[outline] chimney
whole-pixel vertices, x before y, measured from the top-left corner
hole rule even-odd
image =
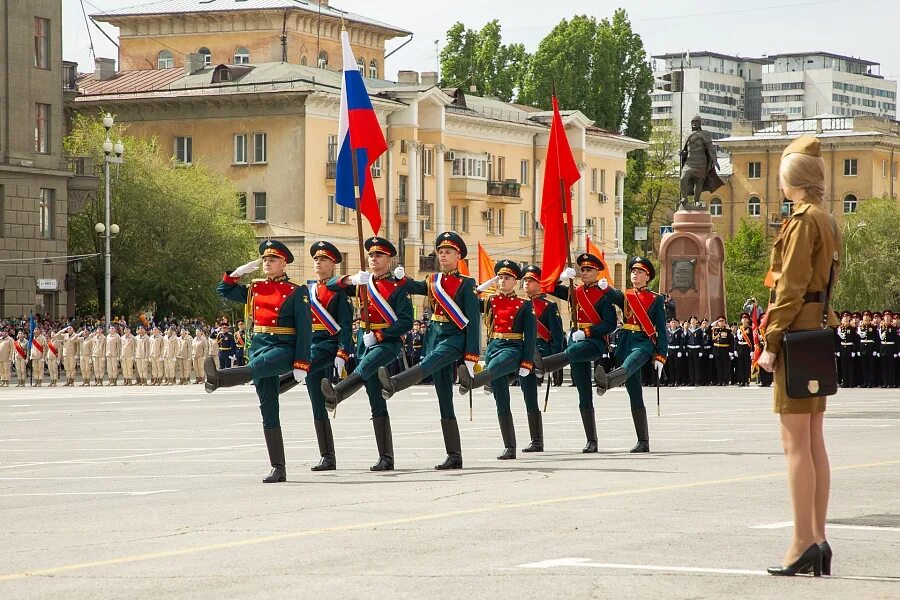
[[[185,64],[185,75],[190,75],[202,70],[205,68],[205,59],[204,55],[197,53],[190,53],[186,55]]]
[[[414,71],[404,70],[398,71],[398,83],[407,84],[413,84],[415,85],[419,83],[419,76],[418,72]]]
[[[434,71],[421,72],[421,84],[424,86],[438,86],[438,73]]]
[[[115,59],[96,57],[95,60],[95,78],[99,81],[106,81],[116,76]]]

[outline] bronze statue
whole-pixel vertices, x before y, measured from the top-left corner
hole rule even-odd
[[[691,121],[692,132],[688,137],[680,153],[681,163],[681,200],[679,204],[680,209],[691,210],[702,209],[704,206],[700,200],[703,191],[713,192],[724,184],[716,172],[717,164],[716,153],[710,134],[702,129],[702,118],[697,114]],[[688,201],[689,196],[693,196],[692,201]]]

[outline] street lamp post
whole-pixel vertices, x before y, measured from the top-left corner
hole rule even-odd
[[[114,145],[108,134],[114,123],[112,115],[107,113],[103,118],[103,124],[106,130],[106,137],[103,147],[105,155],[105,218],[104,223],[98,223],[95,227],[95,231],[99,234],[103,234],[105,238],[105,250],[104,254],[105,264],[105,317],[106,327],[111,326],[111,237],[117,234],[119,230],[118,225],[110,223],[110,167],[112,163],[119,164],[123,162],[124,147],[120,139]]]

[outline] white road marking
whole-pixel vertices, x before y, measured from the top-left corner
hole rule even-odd
[[[867,531],[879,531],[900,532],[900,527],[877,526],[863,525],[851,525],[826,523],[826,529],[833,529],[854,530]],[[793,527],[793,522],[779,522],[777,523],[764,524],[751,526],[752,529],[784,529]]]
[[[156,494],[177,492],[179,490],[168,489],[166,490],[157,490],[136,492],[120,491],[75,492],[59,492],[37,493],[26,493],[0,494],[0,497],[35,497],[58,496],[93,496],[114,495],[137,496],[155,495]]]

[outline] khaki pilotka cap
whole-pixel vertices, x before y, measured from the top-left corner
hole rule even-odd
[[[821,157],[820,146],[820,142],[818,138],[808,135],[802,135],[786,147],[782,154],[782,159],[791,154],[804,154],[815,157]]]

